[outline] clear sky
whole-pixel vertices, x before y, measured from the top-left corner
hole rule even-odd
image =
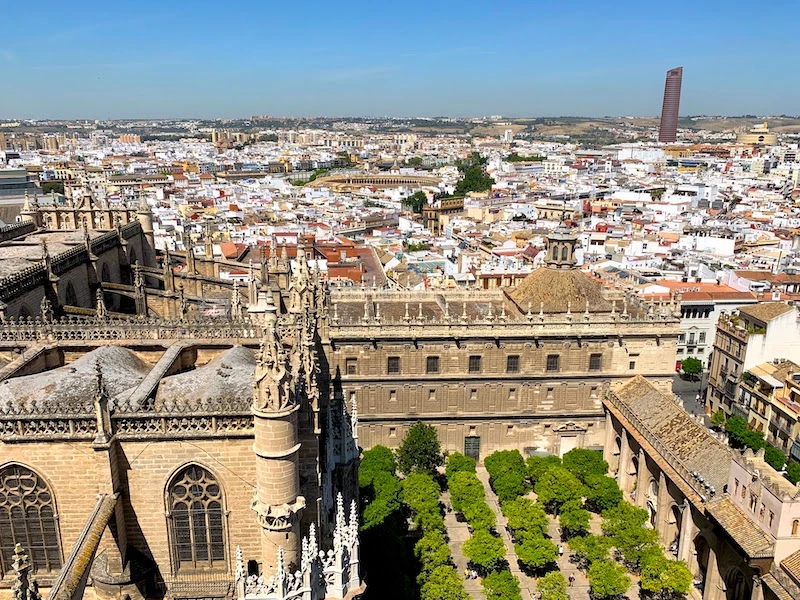
[[[659,113],[665,73],[670,67],[684,66],[681,114],[800,114],[800,54],[797,1],[709,0],[636,1],[446,0],[362,1],[184,0],[0,1],[0,118],[246,117],[255,114],[286,116],[474,115],[545,116],[655,115]]]

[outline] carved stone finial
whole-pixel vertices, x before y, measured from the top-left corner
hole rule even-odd
[[[358,421],[357,402],[354,396],[352,402],[350,419],[351,421],[352,436],[354,440],[358,440]]]
[[[96,294],[96,316],[101,319],[107,319],[108,313],[104,299],[104,294],[102,288],[98,288]]]
[[[12,587],[12,595],[15,600],[42,600],[41,595],[38,588],[38,584],[32,572],[31,564],[27,555],[21,545],[17,543],[14,549],[14,558],[12,562],[12,566],[16,574],[16,580]]]
[[[241,546],[237,546],[236,551],[236,571],[235,569],[236,580],[238,581],[245,578],[246,574]]]
[[[42,321],[45,323],[53,323],[53,310],[52,305],[49,299],[44,295],[40,303],[40,309]]]

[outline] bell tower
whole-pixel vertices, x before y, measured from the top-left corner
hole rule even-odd
[[[298,458],[300,443],[298,428],[298,415],[300,404],[293,388],[289,362],[277,330],[277,320],[274,313],[266,313],[265,335],[262,341],[256,366],[252,409],[254,417],[254,450],[256,457],[256,471],[257,487],[252,506],[261,527],[262,569],[266,572],[274,570],[278,564],[279,547],[286,563],[298,565],[300,556],[300,517],[306,501],[300,493]]]

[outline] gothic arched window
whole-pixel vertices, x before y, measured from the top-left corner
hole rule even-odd
[[[76,293],[73,285],[70,281],[66,286],[65,300],[65,304],[69,306],[78,306],[78,301]]]
[[[104,263],[101,270],[101,281],[104,282],[111,282],[111,278],[110,271],[109,267],[107,263]]]
[[[169,486],[167,498],[172,552],[175,569],[225,567],[225,550],[223,516],[223,499],[221,487],[214,476],[207,470],[197,465],[190,465],[179,472],[173,479]]]
[[[2,572],[8,572],[12,567],[15,544],[20,543],[30,557],[35,569],[42,571],[55,571],[61,568],[62,563],[55,507],[52,494],[44,480],[34,472],[22,466],[14,464],[4,467],[0,472],[0,557],[2,561]]]
[[[562,262],[566,262],[568,259],[568,248],[565,244],[563,247],[562,245],[561,260]]]

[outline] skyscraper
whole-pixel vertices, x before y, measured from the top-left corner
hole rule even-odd
[[[667,71],[664,93],[659,132],[659,142],[669,143],[676,141],[680,99],[682,76],[683,67],[677,67]]]

